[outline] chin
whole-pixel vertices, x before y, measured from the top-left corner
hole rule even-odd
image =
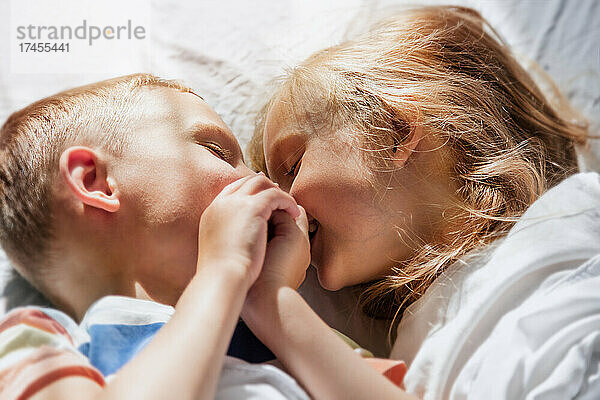
[[[329,291],[337,291],[341,289],[345,286],[339,276],[336,276],[336,274],[331,272],[331,269],[327,268],[317,267],[318,278],[319,282],[322,288]]]

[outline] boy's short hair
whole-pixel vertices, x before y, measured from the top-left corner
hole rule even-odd
[[[0,129],[0,243],[18,270],[30,280],[35,280],[37,266],[41,266],[48,256],[50,239],[53,235],[52,225],[53,203],[51,187],[59,173],[58,162],[63,151],[70,146],[76,144],[98,147],[112,154],[119,155],[126,145],[133,109],[142,87],[166,87],[192,93],[192,90],[175,81],[164,80],[150,74],[135,74],[116,78],[68,90],[40,100],[12,114]]]

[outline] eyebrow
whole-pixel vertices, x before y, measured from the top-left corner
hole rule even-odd
[[[206,132],[216,134],[229,133],[224,129],[217,125],[212,123],[196,122],[184,131],[188,136],[192,136],[200,132]]]
[[[233,133],[229,129],[225,128],[213,123],[197,122],[188,127],[185,131],[185,135],[188,137],[192,137],[196,138],[200,132],[206,134],[210,136],[215,136],[219,135],[226,138],[229,143],[228,144],[232,146],[241,157],[243,162],[244,158],[239,142]]]

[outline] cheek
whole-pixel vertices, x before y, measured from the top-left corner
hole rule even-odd
[[[324,287],[331,290],[371,280],[388,272],[393,263],[390,259],[399,259],[398,249],[401,245],[394,228],[394,219],[387,210],[386,198],[382,200],[367,177],[341,167],[337,169],[306,170],[304,178],[300,176],[294,188],[296,198],[320,224],[321,233],[313,249],[313,260],[319,272],[319,278]]]
[[[360,233],[370,233],[373,229],[372,225],[376,225],[383,220],[380,211],[374,205],[375,194],[372,186],[365,178],[350,171],[339,168],[312,170],[300,178],[293,188],[292,194],[301,205],[328,230],[337,230],[339,235],[344,235],[348,238],[355,237]],[[367,227],[369,232],[364,232]]]
[[[190,170],[185,174],[185,181],[182,186],[184,201],[195,216],[199,218],[201,214],[212,202],[219,193],[229,184],[240,178],[240,174],[235,169],[227,164],[214,166],[216,165],[202,165]]]
[[[239,178],[237,171],[228,164],[221,162],[216,163],[206,159],[194,159],[188,162],[183,157],[155,166],[150,165],[145,173],[147,178],[140,187],[139,196],[144,204],[140,205],[148,210],[151,219],[158,223],[167,223],[188,220],[193,224],[197,224],[202,213],[209,205],[225,186]]]

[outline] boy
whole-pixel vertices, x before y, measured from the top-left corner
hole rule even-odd
[[[286,262],[300,263],[305,269],[309,262],[306,216],[292,198],[263,176],[245,167],[237,140],[215,112],[187,87],[140,73],[66,91],[37,102],[12,115],[0,130],[0,241],[17,270],[60,310],[29,308],[17,310],[4,319],[0,327],[0,398],[39,399],[68,398],[187,399],[214,398],[226,350],[246,295],[261,271],[266,253],[286,254]],[[303,391],[285,375],[258,366],[259,383],[269,383],[272,388],[261,397],[307,398]],[[129,352],[109,366],[104,350],[121,344],[126,340]],[[251,365],[231,365],[231,358],[224,369],[229,370],[229,389],[236,369]],[[168,307],[132,298],[145,297],[177,308],[172,318]],[[267,241],[267,224],[280,239]],[[137,331],[120,331],[123,320]],[[104,378],[122,367],[110,381]],[[221,392],[231,394],[226,383]],[[139,327],[157,328],[149,333]],[[83,320],[83,330],[74,322]],[[115,328],[107,336],[106,326]]]

